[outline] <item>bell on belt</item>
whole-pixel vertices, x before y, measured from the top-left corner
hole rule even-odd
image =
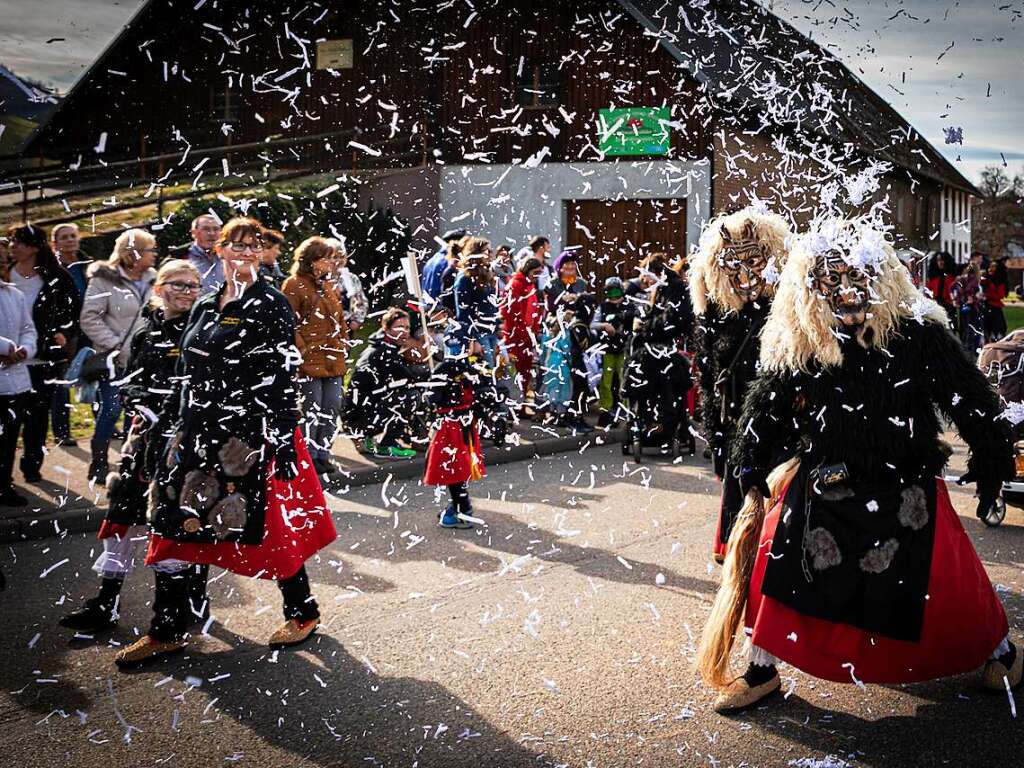
[[[201,521],[195,517],[188,517],[183,523],[183,527],[186,532],[191,534],[197,532],[201,529],[202,525]]]

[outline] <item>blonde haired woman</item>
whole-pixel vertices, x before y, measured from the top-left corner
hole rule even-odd
[[[302,359],[298,381],[302,402],[303,429],[316,471],[320,475],[331,471],[331,448],[335,438],[343,390],[343,378],[345,374],[348,328],[341,299],[335,286],[330,279],[336,252],[328,240],[318,237],[309,237],[296,248],[290,276],[283,282],[282,291],[295,314],[296,325],[295,340]]]
[[[134,569],[138,547],[146,541],[148,530],[146,523],[147,489],[154,472],[157,442],[156,427],[168,399],[180,354],[180,342],[191,308],[199,296],[201,282],[198,270],[187,260],[175,259],[165,263],[157,274],[144,324],[131,338],[129,361],[121,393],[130,419],[130,428],[122,450],[119,469],[106,477],[109,501],[107,513],[97,537],[103,541],[103,550],[92,569],[102,578],[99,593],[60,621],[62,625],[78,632],[93,633],[111,627],[117,620],[116,603],[125,579]],[[205,598],[206,567],[195,569],[190,590],[192,623],[203,619],[208,611]]]
[[[117,238],[110,259],[92,264],[88,271],[89,281],[81,312],[81,330],[90,338],[94,352],[107,360],[107,371],[99,380],[98,393],[100,406],[91,443],[92,460],[89,470],[89,478],[103,483],[107,475],[109,443],[121,410],[120,388],[111,381],[112,375],[126,367],[129,354],[128,342],[144,321],[142,313],[149,299],[156,274],[154,267],[157,255],[156,238],[142,229],[128,229]]]

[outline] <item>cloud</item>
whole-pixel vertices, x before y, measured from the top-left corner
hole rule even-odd
[[[840,9],[833,3],[808,3],[801,0],[774,0],[771,9],[836,54],[849,68],[885,99],[965,174],[975,175],[983,164],[1000,161],[1001,150],[1009,161],[1024,156],[1024,78],[1020,77],[1024,39],[1024,22],[1020,9],[995,3],[942,3],[931,0],[844,0]],[[965,147],[944,145],[943,127],[964,127]]]
[[[63,90],[69,88],[75,80],[97,57],[145,1],[138,0],[0,0],[0,17],[7,21],[0,29],[0,60],[18,74],[53,83]],[[46,40],[60,36],[64,41],[47,44]]]

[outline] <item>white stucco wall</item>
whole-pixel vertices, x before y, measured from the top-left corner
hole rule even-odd
[[[940,200],[940,228],[938,249],[949,251],[960,264],[968,262],[971,247],[972,231],[972,206],[977,200],[964,192],[944,186]]]
[[[661,161],[643,162],[620,162],[542,163],[533,168],[520,165],[476,165],[448,166],[442,171],[440,183],[440,231],[460,227],[489,238],[495,243],[506,242],[522,247],[534,234],[550,237],[553,251],[557,254],[565,240],[565,200],[604,200],[682,198],[687,200],[687,249],[695,247],[702,227],[710,214],[710,165],[708,161],[688,162]]]

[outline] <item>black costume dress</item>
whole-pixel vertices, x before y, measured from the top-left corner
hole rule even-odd
[[[800,467],[765,518],[750,588],[746,619],[755,645],[811,674],[839,682],[908,682],[957,674],[981,667],[1008,632],[1007,619],[939,476],[949,454],[941,442],[937,409],[949,416],[972,451],[967,465],[981,486],[996,486],[1013,473],[1010,438],[995,395],[948,329],[935,323],[903,320],[883,351],[844,340],[842,366],[826,367],[811,362],[808,372],[764,373],[750,386],[732,459],[761,482],[779,453],[800,458]]]
[[[121,452],[118,472],[108,480],[108,509],[98,537],[124,536],[129,527],[146,523],[147,494],[155,467],[160,439],[157,423],[172,394],[176,368],[180,359],[180,340],[189,317],[187,313],[166,320],[162,310],[154,309],[147,318],[147,322],[131,339],[130,356],[121,391],[130,428]]]
[[[724,311],[714,303],[709,303],[706,313],[698,317],[696,331],[697,363],[699,372],[700,402],[704,436],[711,451],[715,475],[723,482],[719,518],[713,548],[715,558],[723,558],[730,533],[743,501],[738,478],[728,459],[729,448],[732,444],[748,387],[756,376],[760,349],[760,337],[770,306],[768,299],[762,297],[759,301],[746,303],[740,311]]]
[[[237,299],[220,309],[221,290],[195,303],[182,338],[178,418],[166,454],[157,465],[155,493],[151,493],[153,531],[146,564],[172,559],[216,565],[237,573],[269,579],[285,579],[295,574],[308,558],[337,536],[318,479],[298,428],[297,394],[293,376],[300,359],[294,347],[294,314],[283,295],[263,280],[257,280]],[[275,476],[276,462],[294,463],[298,475],[289,481]]]

